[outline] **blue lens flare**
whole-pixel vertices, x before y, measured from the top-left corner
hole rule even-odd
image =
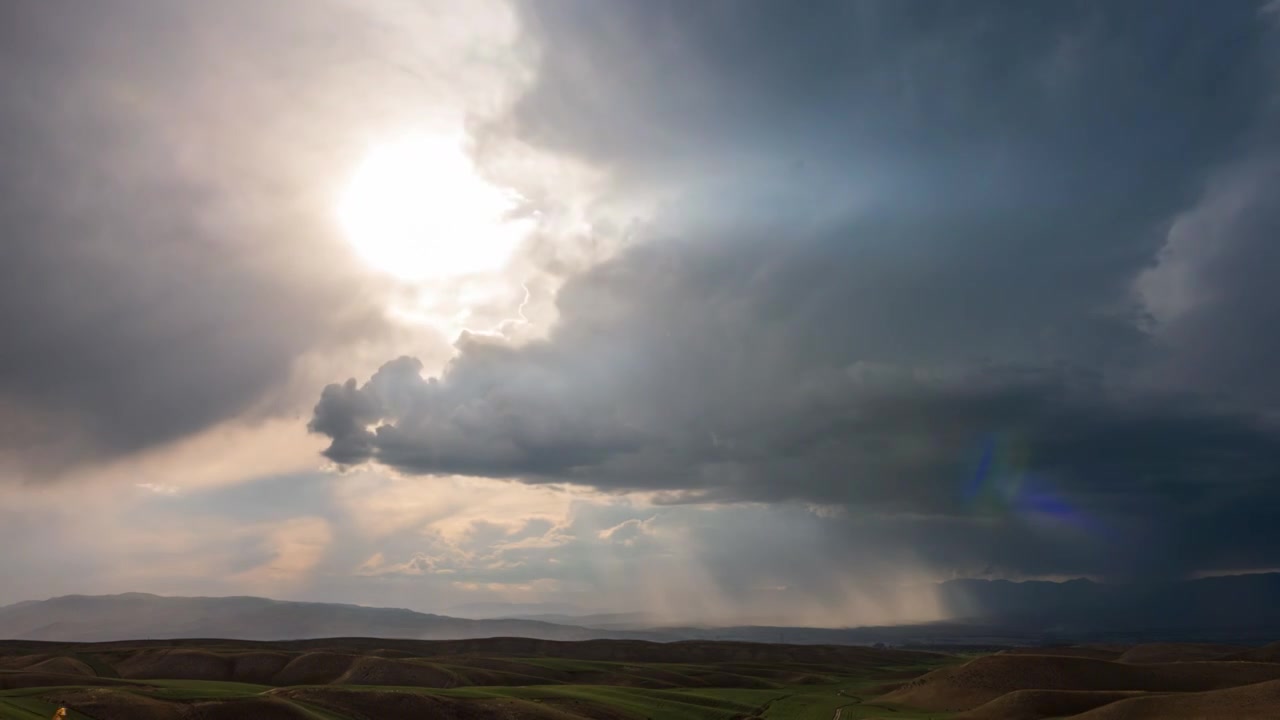
[[[961,495],[967,507],[976,514],[1008,518],[1042,527],[1056,527],[1106,535],[1104,526],[1095,518],[1091,517],[1069,499],[1065,493],[1054,487],[1050,477],[1036,471],[1029,444],[1013,432],[991,432],[982,437],[974,470],[962,488]]]

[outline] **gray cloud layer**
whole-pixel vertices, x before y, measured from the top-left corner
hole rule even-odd
[[[360,125],[391,114],[394,102],[363,93],[403,91],[410,73],[394,65],[397,40],[368,15],[336,3],[176,5],[129,1],[52,3],[21,0],[5,4],[0,32],[0,141],[0,223],[4,253],[0,282],[0,448],[34,455],[32,444],[45,443],[60,460],[116,454],[151,447],[247,412],[280,391],[298,357],[316,348],[332,348],[381,333],[377,293],[334,231],[331,200],[344,169],[357,159]]]
[[[368,382],[329,386],[317,406],[311,428],[333,439],[327,456],[343,464],[378,462],[413,474],[461,473],[669,493],[671,501],[800,500],[899,515],[881,537],[919,549],[936,568],[988,563],[1012,572],[1168,572],[1277,564],[1280,544],[1251,522],[1276,509],[1276,384],[1266,371],[1278,298],[1273,282],[1275,139],[1259,132],[1273,117],[1275,34],[1258,3],[1172,3],[1156,16],[1137,5],[865,2],[806,5],[564,2],[524,5],[525,22],[543,48],[538,82],[505,122],[490,126],[609,169],[615,192],[657,192],[673,199],[644,243],[568,282],[558,298],[560,321],[547,340],[516,348],[473,337],[441,377],[424,380],[410,357],[390,362]],[[969,485],[984,466],[1003,514],[978,517]],[[998,437],[1013,437],[1026,453],[1020,462],[991,465]],[[1093,543],[1069,534],[1029,533],[1031,525],[1076,525]]]

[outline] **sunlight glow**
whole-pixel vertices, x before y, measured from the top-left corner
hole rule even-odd
[[[513,192],[496,187],[479,177],[458,136],[420,136],[372,147],[356,171],[338,205],[338,216],[345,233],[359,255],[371,266],[409,282],[495,271],[503,266],[532,226],[533,219],[512,217],[522,199]]]

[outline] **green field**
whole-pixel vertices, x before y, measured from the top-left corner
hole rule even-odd
[[[371,717],[361,700],[400,703],[415,699],[501,709],[494,717],[622,718],[628,720],[727,720],[758,717],[773,720],[831,720],[839,712],[840,720],[886,717],[908,720],[946,717],[938,713],[922,713],[874,704],[870,690],[908,674],[937,667],[936,663],[911,666],[862,667],[854,669],[819,666],[736,665],[653,663],[625,663],[549,658],[493,658],[494,661],[607,677],[658,679],[674,685],[684,678],[691,687],[640,687],[594,684],[543,684],[466,686],[447,689],[356,685],[301,685],[284,688],[233,682],[163,679],[122,681],[121,685],[36,687],[0,691],[0,720],[47,720],[57,708],[56,702],[88,693],[124,708],[135,702],[159,702],[170,708],[192,703],[233,703],[255,699],[293,708],[294,716],[322,720],[353,720]],[[709,674],[755,682],[755,687],[707,687],[704,681]],[[807,677],[803,685],[769,684],[759,678],[777,675],[780,670]],[[73,709],[70,718],[99,720]],[[470,668],[458,667],[461,676]]]

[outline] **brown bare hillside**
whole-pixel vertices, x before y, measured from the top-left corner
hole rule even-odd
[[[963,711],[973,709],[1002,695],[1018,690],[1062,690],[1188,692],[1219,689],[1280,678],[1280,665],[1240,662],[1187,662],[1152,665],[1138,665],[1086,658],[1024,655],[993,655],[978,658],[960,666],[946,668],[929,673],[884,696],[885,700],[933,711]]]
[[[610,708],[597,705],[590,705],[579,700],[557,699],[548,699],[540,703],[544,708],[559,710],[577,720],[632,720],[634,716]]]
[[[24,654],[17,653],[11,654],[0,655],[0,669],[25,669],[31,665],[58,656],[47,654]]]
[[[9,655],[0,657],[0,669],[73,675],[81,675],[92,676],[96,674],[91,667],[82,661],[69,656],[42,654],[33,655]]]
[[[41,687],[99,685],[106,686],[128,684],[118,680],[89,676],[15,670],[0,671],[0,690]]]
[[[183,720],[183,706],[179,704],[141,696],[131,693],[114,690],[93,688],[64,691],[53,691],[43,697],[48,701],[57,704],[65,704],[68,708],[98,720]]]
[[[945,657],[942,653],[852,646],[822,645],[792,645],[713,641],[693,641],[662,643],[634,640],[553,641],[524,638],[493,638],[442,641],[375,638],[333,638],[327,639],[269,642],[205,639],[122,641],[95,643],[70,643],[27,641],[0,641],[0,655],[79,652],[96,654],[113,664],[144,651],[171,650],[207,651],[222,654],[249,652],[285,653],[291,655],[312,652],[329,652],[352,655],[402,653],[401,657],[548,657],[581,660],[657,663],[757,663],[830,665],[844,667],[910,665]]]
[[[98,720],[315,720],[315,716],[304,709],[282,699],[263,697],[196,702],[167,701],[126,692],[93,689],[49,693],[44,699],[54,703],[67,705],[70,709]]]
[[[842,674],[853,668],[880,668],[937,661],[946,657],[937,653],[836,646],[797,646],[707,642],[659,644],[636,641],[599,641],[568,643],[510,638],[469,641],[407,641],[357,638],[273,643],[215,640],[190,640],[71,644],[0,640],[0,669],[88,677],[101,676],[137,680],[199,680],[230,681],[279,686],[321,684],[401,685],[447,688],[465,685],[608,684],[647,688],[704,686],[754,688],[822,681],[822,673]],[[543,658],[593,661],[585,667],[542,663]],[[30,686],[30,681],[9,681],[19,686]]]
[[[309,652],[292,658],[282,669],[262,683],[283,686],[295,685],[338,684],[404,686],[448,688],[463,684],[457,674],[449,670],[429,663],[326,652]],[[500,684],[505,678],[493,676],[491,684]]]
[[[359,657],[354,655],[321,651],[319,652],[309,652],[294,656],[291,660],[273,679],[273,684],[282,685],[295,685],[326,684],[336,680],[344,675]]]
[[[804,684],[822,680],[811,673],[820,671],[826,666],[806,666],[807,672],[798,672],[794,669],[748,663],[720,664],[713,667],[686,666],[674,669],[643,665],[637,666],[629,665],[586,668],[553,668],[520,659],[461,657],[454,658],[443,657],[430,659],[457,676],[457,685],[523,685],[557,683],[611,685],[647,688],[696,687],[768,688],[781,684]],[[833,667],[828,670],[835,674],[841,673],[843,668]]]
[[[156,678],[227,681],[231,679],[233,661],[227,656],[208,651],[188,649],[163,649],[159,650],[147,650],[127,656],[113,665],[122,678],[137,679],[152,679]]]
[[[1280,681],[1272,681],[1245,686],[1215,691],[1182,694],[1138,697],[1119,701],[1076,716],[1071,720],[1274,720],[1280,716]]]
[[[1146,694],[1139,691],[1086,691],[1064,690],[1018,690],[1001,696],[974,709],[956,716],[954,720],[1037,720],[1070,716],[1121,700]]]
[[[315,720],[315,716],[294,704],[271,698],[256,698],[194,703],[183,708],[182,720]]]
[[[357,658],[345,673],[332,682],[336,684],[406,686],[441,688],[455,687],[461,684],[457,675],[446,670],[432,665],[372,657]]]
[[[1249,649],[1242,646],[1221,644],[1199,643],[1146,643],[1134,646],[1117,658],[1120,662],[1141,664],[1213,660]]]
[[[417,654],[403,650],[385,649],[375,649],[364,654],[392,659],[404,659],[418,656]]]
[[[1124,649],[1107,648],[1084,646],[1045,646],[1043,647],[1020,647],[1003,650],[999,654],[1018,655],[1047,655],[1071,657],[1081,657],[1105,660],[1116,660],[1123,654]]]
[[[359,720],[383,720],[396,717],[429,718],[436,720],[480,720],[490,718],[512,720],[579,720],[590,715],[568,712],[547,704],[513,700],[476,700],[440,697],[425,694],[390,691],[356,691],[333,687],[318,688],[292,688],[273,690],[270,695],[302,702],[309,705],[337,712]]]
[[[241,652],[227,655],[231,663],[231,679],[237,682],[243,682],[259,684],[271,684],[276,676],[288,665],[292,658],[288,655],[283,653],[263,652]]]
[[[478,657],[463,656],[454,658],[448,657],[432,657],[432,661],[448,666],[460,675],[465,684],[503,684],[497,681],[508,678],[525,678],[530,681],[557,682],[569,683],[578,682],[590,683],[594,677],[599,676],[599,671],[568,668],[552,668],[537,664],[530,659]]]
[[[1264,646],[1235,653],[1222,659],[1224,659],[1259,662],[1265,662],[1280,663],[1280,642],[1274,642]]]
[[[23,668],[29,672],[44,672],[69,675],[88,676],[97,676],[93,669],[87,664],[75,658],[62,656],[42,660]]]

